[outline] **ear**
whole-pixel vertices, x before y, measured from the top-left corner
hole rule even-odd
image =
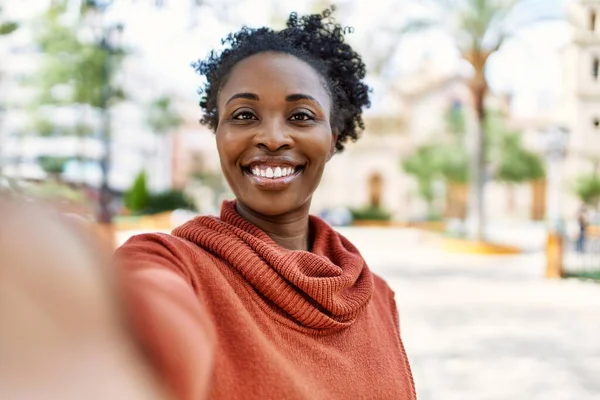
[[[334,130],[332,134],[330,147],[329,152],[327,157],[327,161],[329,161],[333,156],[336,152],[336,146],[337,140],[339,135],[337,130]]]

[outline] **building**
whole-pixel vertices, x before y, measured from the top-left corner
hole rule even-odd
[[[600,0],[574,0],[569,5],[567,9],[568,18],[571,25],[571,38],[569,44],[563,49],[564,77],[564,90],[560,113],[563,124],[568,128],[569,134],[565,164],[565,185],[567,189],[577,177],[583,174],[588,174],[594,171],[600,173]],[[578,200],[569,192],[568,198],[563,211],[568,218],[574,218],[580,205]]]

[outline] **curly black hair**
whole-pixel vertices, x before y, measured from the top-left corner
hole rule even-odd
[[[229,74],[235,65],[247,57],[264,52],[278,52],[292,55],[308,63],[321,75],[332,100],[331,123],[332,127],[338,134],[336,150],[341,152],[348,139],[356,141],[364,128],[362,109],[370,106],[369,94],[370,89],[363,81],[366,71],[365,65],[360,57],[344,40],[344,34],[352,29],[343,27],[333,21],[330,16],[335,7],[331,7],[320,14],[305,15],[300,17],[294,12],[289,15],[285,29],[278,32],[266,27],[260,28],[243,27],[240,31],[228,35],[222,42],[227,48],[221,52],[212,51],[206,59],[191,64],[197,72],[206,77],[206,84],[198,91],[201,95],[200,106],[205,112],[200,122],[216,132],[218,124],[217,98],[219,91],[225,84]]]

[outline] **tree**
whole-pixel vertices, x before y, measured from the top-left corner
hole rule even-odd
[[[524,148],[521,139],[521,134],[514,132],[508,132],[504,134],[499,151],[499,158],[496,169],[496,175],[497,179],[508,184],[516,184],[541,179],[545,177],[545,171],[543,161],[540,156]]]
[[[475,224],[473,233],[476,239],[483,239],[485,227],[485,219],[484,196],[486,163],[486,145],[485,122],[486,117],[485,102],[489,89],[485,71],[490,57],[499,50],[510,37],[524,27],[548,18],[556,18],[555,9],[542,9],[541,1],[533,0],[431,0],[427,2],[439,7],[441,19],[427,21],[421,25],[440,27],[451,34],[461,55],[472,67],[472,75],[469,81],[477,122],[477,128],[473,143],[473,150],[471,159],[472,191],[469,208],[469,217]]]
[[[108,174],[110,161],[109,152],[111,137],[110,129],[109,110],[114,104],[125,98],[123,90],[115,86],[114,77],[126,53],[122,48],[116,47],[109,43],[108,37],[110,32],[119,31],[121,27],[103,29],[101,37],[86,39],[85,33],[90,33],[90,28],[87,24],[87,14],[101,12],[111,3],[88,0],[81,2],[80,18],[76,20],[65,18],[68,9],[66,0],[53,0],[36,26],[35,38],[42,55],[39,69],[29,83],[38,90],[36,99],[31,108],[36,111],[32,120],[35,125],[46,126],[46,130],[61,135],[75,134],[82,139],[96,132],[101,132],[105,150],[101,163],[103,174],[101,189],[98,221],[109,224],[113,216],[109,208],[110,192],[108,185]],[[79,117],[69,127],[53,126],[48,114],[59,108],[74,109]],[[40,113],[41,109],[47,111],[46,115]],[[78,158],[84,158],[81,153]]]
[[[464,110],[460,103],[454,102],[447,111],[446,116],[446,131],[449,135],[449,143],[445,143],[438,146],[440,172],[444,179],[449,183],[459,183],[463,184],[468,182],[470,177],[469,170],[469,161],[466,142],[466,120]]]
[[[69,158],[65,157],[45,156],[41,156],[38,160],[40,165],[46,173],[58,181],[60,180],[66,164],[69,160]]]
[[[134,213],[139,213],[143,211],[148,207],[150,196],[147,187],[147,183],[146,175],[145,171],[141,171],[136,178],[133,183],[131,187],[125,195],[124,199],[124,203],[128,210]]]
[[[434,210],[433,203],[435,199],[434,183],[439,175],[439,148],[434,145],[425,145],[420,147],[410,156],[402,161],[402,166],[406,173],[414,176],[417,182],[419,195],[425,200],[428,210],[428,218],[434,215]]]
[[[497,160],[495,160],[496,179],[506,184],[508,191],[508,202],[510,211],[514,210],[515,198],[514,191],[517,184],[539,180],[545,178],[545,172],[544,163],[541,157],[525,148],[522,143],[522,138],[520,132],[504,132],[500,139],[500,143],[497,150]]]
[[[589,206],[593,207],[598,208],[600,201],[600,176],[595,173],[588,174],[582,175],[576,180],[574,189],[581,202]]]

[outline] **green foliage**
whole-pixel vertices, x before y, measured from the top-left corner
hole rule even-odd
[[[57,126],[53,122],[48,119],[39,116],[35,116],[35,117],[31,119],[31,129],[37,134],[43,137],[49,137],[55,135],[57,130]]]
[[[183,121],[180,115],[174,109],[170,98],[163,96],[154,100],[149,106],[146,122],[151,129],[157,134],[164,134],[178,127]]]
[[[16,22],[12,21],[0,21],[0,36],[7,35],[11,34],[13,32],[18,28],[18,24]],[[2,13],[2,9],[0,5],[0,17]]]
[[[436,180],[442,179],[448,182],[467,183],[469,178],[469,163],[468,154],[464,146],[454,145],[425,145],[420,147],[410,156],[402,162],[403,169],[409,174],[414,176],[417,181],[420,196],[427,202],[431,203],[435,197],[433,186]]]
[[[597,282],[595,283],[600,283],[600,269],[596,269],[598,270],[581,271],[571,272],[567,272],[566,277],[569,278],[574,278],[584,280],[589,280]]]
[[[438,147],[431,145],[426,145],[421,147],[420,147],[410,156],[403,161],[402,164],[403,169],[409,174],[414,176],[417,181],[419,194],[423,199],[429,203],[434,200],[434,195],[433,184],[439,172],[438,165]]]
[[[600,177],[596,174],[592,173],[592,174],[583,175],[578,178],[575,183],[574,189],[576,194],[583,203],[590,206],[596,206],[600,201]]]
[[[359,221],[388,221],[391,219],[391,215],[392,214],[380,207],[369,206],[358,209],[351,209],[350,211],[352,215],[354,220]]]
[[[486,118],[484,124],[487,144],[486,161],[494,165],[496,172],[496,179],[502,182],[518,184],[535,180],[541,179],[545,177],[545,169],[543,159],[537,154],[525,148],[523,144],[521,133],[511,130],[507,125],[506,120],[506,116],[499,111],[489,110],[486,114]]]
[[[18,24],[14,22],[2,22],[4,23],[0,23],[0,36],[5,35],[7,35],[13,32],[18,28]]]
[[[65,165],[71,159],[67,157],[43,156],[38,158],[39,164],[46,173],[53,175],[60,175],[63,173]]]
[[[445,146],[441,145],[437,147],[438,157],[438,166],[440,174],[446,182],[467,183],[469,180],[469,156],[467,150],[464,146],[456,145]]]
[[[26,196],[30,196],[35,198],[49,200],[53,202],[64,201],[74,203],[84,203],[86,200],[84,195],[81,191],[74,189],[63,183],[50,181],[45,181],[45,182],[20,189]]]
[[[138,174],[138,175],[130,188],[124,196],[124,202],[129,211],[135,214],[154,214],[166,211],[171,211],[177,209],[195,210],[193,203],[188,199],[182,191],[175,190],[171,190],[155,193],[149,193],[147,186],[147,176],[144,170]]]
[[[538,155],[524,148],[522,144],[521,135],[514,132],[508,132],[501,136],[498,154],[497,169],[496,175],[499,180],[508,183],[521,183],[544,178],[545,172],[543,161]]]
[[[446,118],[447,131],[452,134],[457,141],[462,142],[466,133],[466,119],[465,115],[464,110],[460,104],[456,103],[451,106],[447,113]]]
[[[65,2],[58,1],[52,3],[36,25],[35,32],[35,38],[42,55],[36,75],[28,83],[37,89],[36,103],[40,105],[61,105],[86,104],[99,109],[107,108],[113,103],[122,99],[124,95],[121,89],[114,89],[111,79],[115,70],[119,68],[124,54],[122,50],[104,47],[92,41],[86,41],[81,38],[80,30],[83,26],[80,21],[73,23],[66,23],[63,17],[66,10]]]
[[[188,199],[182,191],[174,190],[167,190],[167,191],[151,194],[148,199],[148,205],[144,212],[148,214],[154,214],[166,211],[170,211],[178,209],[183,209],[195,211],[195,207],[192,202],[188,200]]]
[[[150,201],[150,195],[147,188],[147,179],[145,171],[143,171],[138,174],[131,187],[125,195],[124,200],[125,205],[131,212],[136,213],[140,213],[144,211],[149,205]]]

